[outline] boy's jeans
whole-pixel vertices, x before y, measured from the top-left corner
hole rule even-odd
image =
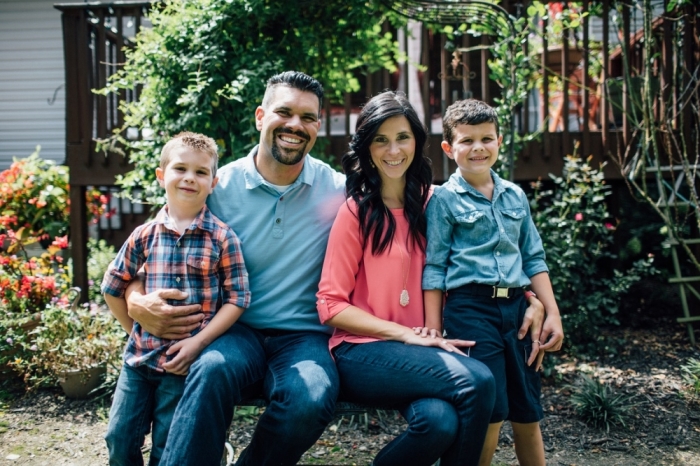
[[[164,449],[173,415],[184,390],[185,377],[156,371],[144,366],[132,367],[125,364],[119,377],[111,409],[109,422],[105,438],[109,452],[109,464],[113,466],[130,465],[143,465],[141,449],[145,437],[152,428],[152,446],[149,465],[154,466],[158,465]]]

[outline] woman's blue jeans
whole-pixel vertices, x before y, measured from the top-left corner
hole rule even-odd
[[[236,324],[206,348],[192,365],[186,380],[184,393],[175,413],[161,464],[176,466],[187,465],[218,466],[222,456],[226,431],[231,422],[234,408],[244,397],[262,393],[270,403],[259,420],[249,446],[245,449],[237,462],[237,466],[295,465],[304,452],[314,444],[333,417],[339,384],[336,368],[328,350],[329,335],[317,332],[283,332],[275,336],[268,336],[242,324]]]
[[[413,346],[390,340],[359,344],[343,343],[333,351],[341,380],[341,398],[349,401],[376,406],[391,406],[400,409],[409,424],[407,430],[382,449],[374,460],[374,466],[397,465],[430,465],[441,458],[441,466],[477,466],[495,399],[495,386],[493,377],[485,365],[473,359],[432,347]]]

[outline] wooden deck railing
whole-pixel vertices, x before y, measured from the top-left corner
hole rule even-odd
[[[602,161],[633,143],[633,133],[629,118],[620,118],[631,111],[630,93],[629,82],[616,80],[628,66],[638,77],[643,72],[641,61],[644,51],[628,3],[602,0],[602,11],[597,20],[584,16],[580,27],[557,38],[544,35],[543,43],[524,46],[541,47],[541,74],[544,82],[556,74],[567,83],[555,91],[546,85],[531,94],[517,116],[517,132],[524,133],[534,128],[541,130],[541,137],[525,145],[517,156],[513,178],[520,181],[532,180],[562,171],[564,155],[573,153],[576,144],[580,154]],[[92,89],[101,88],[124,60],[123,47],[130,45],[130,38],[140,28],[151,5],[147,2],[117,2],[107,4],[85,3],[55,5],[62,11],[66,76],[66,163],[70,167],[72,212],[71,223],[75,284],[87,290],[86,248],[87,224],[83,198],[86,186],[97,186],[112,189],[116,175],[126,173],[130,168],[127,158],[115,153],[96,153],[94,140],[107,136],[123,122],[118,102],[138,98],[138,89],[107,97],[92,93]],[[422,27],[420,35],[422,39],[420,87],[427,126],[455,99],[470,96],[492,102],[502,91],[489,77],[489,50],[462,53],[458,58],[470,73],[462,79],[450,79],[449,64],[453,56],[445,50],[446,37]],[[677,83],[673,67],[695,70],[699,61],[698,6],[686,6],[680,13],[660,15],[654,23],[656,39],[654,46],[659,58],[653,72],[660,85],[654,103],[657,112],[665,112],[668,105],[678,105],[671,90],[680,88],[690,80],[683,76]],[[381,71],[362,78],[362,90],[347,96],[341,104],[325,106],[323,131],[330,140],[326,150],[338,156],[345,151],[351,133],[350,118],[369,97],[383,89],[409,86],[407,78]],[[430,139],[429,155],[432,159],[436,181],[443,181],[456,167],[440,151],[441,134],[433,134]],[[120,211],[119,228],[99,232],[115,244],[120,244],[135,225],[143,221],[143,215]],[[692,134],[698,117],[688,105],[674,122],[674,130]],[[529,0],[519,5],[513,0],[505,0],[501,5],[513,14],[526,11]],[[486,36],[470,38],[464,35],[462,45],[478,42],[487,45],[495,39]],[[332,130],[330,116],[340,116],[344,123],[342,132]],[[610,19],[614,10],[618,12],[622,29],[617,35]],[[622,177],[613,163],[606,166],[606,176],[613,179]],[[591,65],[594,55],[601,60],[600,74],[592,76]],[[581,0],[582,12],[590,11],[591,0]],[[591,25],[594,20],[599,36],[591,37]],[[545,32],[550,19],[542,19],[541,26]],[[685,21],[678,21],[678,14],[684,15]],[[674,42],[682,44],[680,49],[674,48]]]

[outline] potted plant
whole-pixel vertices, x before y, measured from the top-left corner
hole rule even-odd
[[[96,305],[70,306],[63,304],[52,304],[43,311],[41,321],[37,327],[29,333],[30,337],[23,343],[27,350],[27,358],[18,358],[10,363],[22,373],[31,386],[60,383],[66,396],[73,398],[86,398],[93,389],[99,386],[108,365],[119,365],[125,334],[116,320],[107,310]]]

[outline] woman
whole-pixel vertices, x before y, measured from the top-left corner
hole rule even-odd
[[[317,305],[321,321],[336,328],[329,344],[341,377],[341,392],[344,399],[370,405],[396,406],[408,422],[408,428],[378,453],[373,465],[429,465],[441,458],[441,466],[477,465],[494,401],[494,381],[486,366],[465,356],[459,348],[472,346],[474,342],[442,339],[429,329],[425,329],[421,280],[425,257],[424,253],[426,222],[423,211],[430,194],[431,172],[429,160],[424,155],[427,132],[403,93],[385,92],[371,99],[360,113],[349,151],[341,160],[347,177],[346,188],[349,199],[340,209],[331,232],[318,294]]]

